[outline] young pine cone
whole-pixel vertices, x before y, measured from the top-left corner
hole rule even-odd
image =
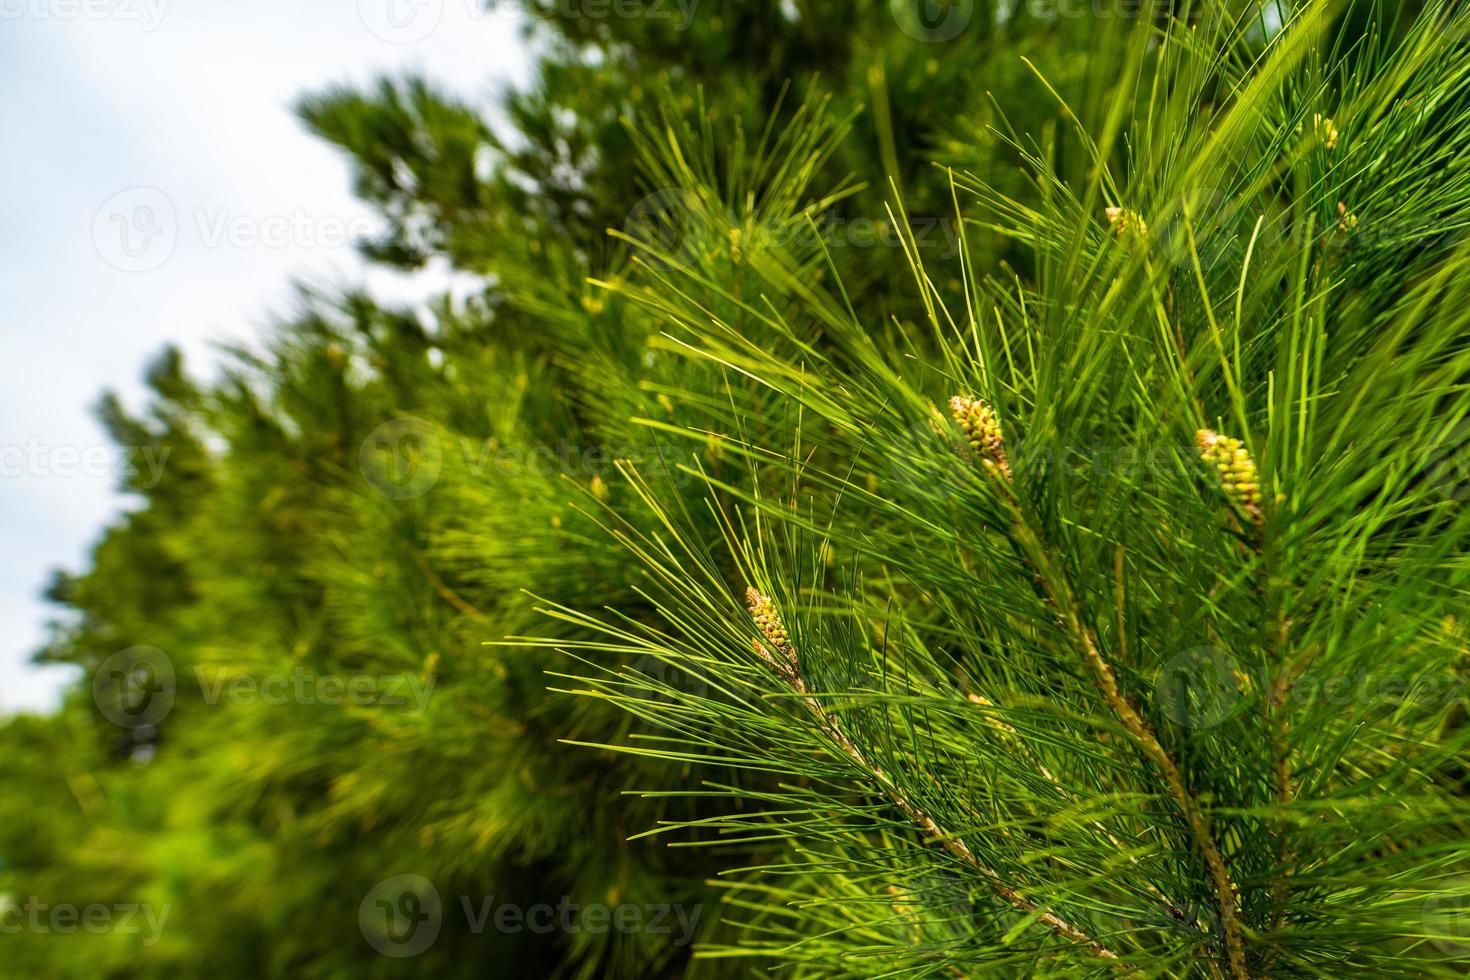
[[[1122,207],[1112,206],[1105,208],[1104,213],[1110,229],[1117,239],[1125,244],[1146,243],[1149,238],[1149,228],[1140,215]]]
[[[1333,120],[1316,113],[1313,118],[1315,134],[1326,150],[1330,152],[1335,151],[1338,145],[1340,134]]]
[[[961,428],[971,449],[978,454],[993,461],[1004,477],[1010,480],[1012,473],[1006,453],[1003,435],[998,416],[983,400],[971,397],[956,395],[950,401],[953,418]]]
[[[788,634],[776,611],[773,601],[753,587],[748,587],[746,594],[748,608],[765,642],[755,642],[756,652],[781,674],[790,677],[797,677],[799,668],[796,653]]]
[[[1240,440],[1206,429],[1201,429],[1195,434],[1201,457],[1216,470],[1226,494],[1249,517],[1253,524],[1260,525],[1264,518],[1261,503],[1261,492],[1257,468],[1249,452]]]

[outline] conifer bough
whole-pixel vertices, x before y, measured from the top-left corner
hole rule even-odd
[[[1157,764],[1205,860],[1217,900],[1231,973],[1235,978],[1247,978],[1244,943],[1238,916],[1238,887],[1232,879],[1217,845],[1213,825],[1184,779],[1180,768],[1148,723],[1122,693],[1113,667],[1104,656],[1090,626],[1085,623],[1073,588],[1064,571],[1053,559],[1054,550],[1027,517],[1010,483],[1011,473],[1005,462],[1004,440],[997,415],[982,400],[956,395],[951,402],[956,417],[971,439],[972,448],[984,448],[986,468],[1002,478],[997,490],[1014,518],[1009,533],[1023,559],[1038,572],[1035,578],[1094,673],[1106,703],[1147,756]],[[1234,492],[1243,497],[1254,485],[1254,466],[1236,440],[1222,442],[1217,436],[1210,441],[1211,448],[1221,453],[1228,451]],[[1234,453],[1244,453],[1244,464]]]
[[[779,659],[768,652],[767,646],[756,640],[757,650],[771,667],[781,676],[843,753],[880,787],[889,800],[932,840],[937,841],[981,877],[997,895],[1025,914],[1068,940],[1082,945],[1104,959],[1118,961],[1118,954],[1054,913],[1038,907],[1015,888],[1005,883],[997,872],[981,862],[962,839],[946,831],[931,817],[908,800],[884,771],[869,761],[843,730],[839,722],[809,690],[800,672],[798,657],[771,599],[753,587],[747,587],[747,602],[751,615],[769,647],[782,654]],[[1121,962],[1117,968],[1131,973]]]

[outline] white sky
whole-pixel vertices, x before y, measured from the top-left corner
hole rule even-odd
[[[348,168],[340,153],[309,135],[289,110],[296,96],[338,81],[367,82],[380,73],[418,70],[455,93],[488,106],[505,85],[525,82],[528,58],[513,14],[487,12],[474,0],[0,0],[0,280],[0,625],[0,713],[51,708],[76,671],[28,665],[51,611],[38,595],[55,567],[80,570],[102,527],[128,502],[116,493],[116,453],[90,411],[105,388],[116,388],[135,409],[142,404],[141,371],[168,340],[180,344],[193,374],[209,371],[212,341],[249,339],[274,313],[289,311],[292,278],[318,284],[367,284],[387,300],[416,298],[448,281],[441,271],[411,280],[365,267],[350,243],[351,231],[372,226],[369,211],[351,198]]]

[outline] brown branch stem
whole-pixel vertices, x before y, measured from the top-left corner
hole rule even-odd
[[[978,874],[1000,898],[1061,936],[1086,948],[1099,957],[1116,962],[1116,969],[1130,972],[1117,953],[1063,918],[1034,904],[1019,891],[1004,882],[1000,875],[978,858],[963,840],[945,830],[924,810],[910,801],[882,769],[870,761],[845,733],[838,721],[812,694],[800,674],[794,650],[787,646],[784,657],[775,656],[758,643],[758,652],[800,698],[835,744],[873,780],[879,784],[890,801],[920,829]]]
[[[1037,570],[1041,585],[1052,602],[1065,630],[1073,639],[1094,674],[1103,698],[1136,743],[1163,773],[1167,785],[1203,857],[1219,907],[1231,974],[1238,980],[1249,980],[1237,907],[1237,891],[1214,839],[1212,822],[1187,787],[1180,770],[1154,732],[1122,694],[1113,669],[1100,650],[1091,629],[1082,621],[1068,579],[1055,569],[1040,537],[1030,529],[1008,479],[991,460],[981,461],[1013,517],[1011,533],[1024,558]]]

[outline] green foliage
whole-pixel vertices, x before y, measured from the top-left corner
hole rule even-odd
[[[167,453],[163,480],[132,479],[142,505],[106,533],[86,574],[58,577],[51,596],[70,609],[44,658],[88,671],[60,715],[0,726],[7,795],[0,827],[0,893],[57,903],[140,902],[172,911],[153,944],[124,933],[0,935],[5,967],[26,975],[235,975],[914,976],[1452,976],[1463,972],[1466,830],[1465,444],[1470,311],[1468,14],[1341,5],[1159,5],[1155,18],[1072,18],[977,2],[969,28],[944,40],[878,4],[746,3],[696,10],[685,31],[652,18],[570,18],[559,3],[529,7],[545,56],[533,88],[505,98],[506,128],[415,79],[305,99],[303,118],[352,157],[359,193],[388,219],[374,259],[411,268],[436,259],[485,280],[484,294],[417,312],[316,294],[206,385],[163,356],[145,419],[105,400],[102,415],[121,444]],[[459,897],[528,906],[559,901],[697,910],[692,947],[654,929],[479,929]],[[427,878],[442,900],[438,939],[411,959],[380,955],[370,945],[374,887],[401,873]]]

